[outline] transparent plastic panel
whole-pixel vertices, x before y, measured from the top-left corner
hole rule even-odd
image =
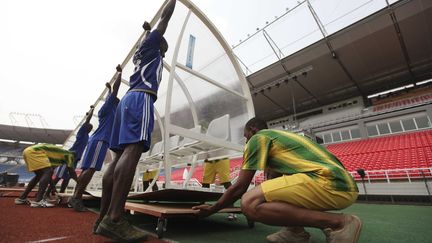
[[[128,61],[122,71],[122,79],[128,82],[129,82],[130,77],[134,72],[135,65],[133,64],[132,59],[129,62]],[[129,86],[124,83],[122,83],[120,87],[125,86],[129,89]],[[121,95],[119,93],[118,97],[122,97],[123,96],[125,92]],[[136,49],[136,47],[134,47],[134,52]]]
[[[322,39],[323,36],[305,0],[296,2],[300,5],[292,9],[287,13],[263,29],[268,33],[267,40],[262,29],[257,28],[255,33],[248,34],[246,38],[233,45],[233,49],[241,64],[240,66],[247,76],[278,61],[278,57],[288,56]],[[314,0],[309,0],[316,14],[323,25],[328,35],[330,35],[376,12],[386,7],[387,5],[386,0],[357,0],[353,1],[335,0],[328,0],[324,1]],[[390,5],[398,0],[389,0]],[[272,47],[274,48],[277,54],[273,51]]]
[[[190,17],[182,39],[182,44],[179,50],[178,63],[187,66],[193,70],[196,71],[217,82],[230,87],[239,92],[242,92],[238,85],[239,79],[232,63],[225,51],[223,47],[207,26],[193,13]]]
[[[130,88],[129,85],[125,84],[126,83],[121,83],[120,88],[119,86],[119,90],[117,96],[121,101],[121,97],[123,97],[129,89]],[[129,80],[129,76],[128,78],[125,80]],[[125,79],[124,75],[123,78],[124,79]]]
[[[360,20],[387,6],[385,0],[358,0],[354,1],[332,0],[321,1],[317,0],[310,0],[310,2],[321,21],[324,26],[326,30],[328,35],[332,34]]]
[[[253,73],[279,60],[278,59],[273,52],[271,46],[268,44],[261,32],[253,36],[245,42],[238,46],[234,48],[234,52],[241,62],[242,64],[241,66],[245,74],[248,75]]]
[[[151,136],[151,142],[152,146],[156,143],[162,140],[163,135],[161,130],[160,128],[159,121],[158,121],[156,116],[155,115],[154,129]]]
[[[311,13],[305,4],[300,7],[293,10],[273,24],[267,27],[265,30],[269,35],[271,39],[276,45],[282,53],[282,58],[290,55],[313,43],[318,41],[323,38],[323,37]]]
[[[194,127],[194,124],[192,116],[191,107],[187,99],[184,91],[179,84],[179,82],[174,78],[172,95],[171,110],[171,123],[175,125],[183,127],[188,129]],[[159,87],[158,94],[158,98],[155,104],[155,108],[159,113],[161,117],[165,116],[167,92],[168,85],[169,73],[165,68],[162,74],[162,80]],[[190,92],[188,89],[186,92]]]
[[[168,27],[165,34],[164,33],[164,38],[167,40],[169,48],[165,55],[164,61],[171,65],[172,60],[177,41],[184,23],[186,19],[189,9],[179,2],[177,2],[174,13],[169,22]]]
[[[242,130],[244,125],[247,120],[247,109],[245,100],[204,80],[177,68],[176,71],[179,76],[184,82],[192,97],[194,103],[196,107],[199,123],[205,131],[211,121],[226,114],[230,114],[231,139],[233,142],[240,141],[243,136],[243,132]],[[173,122],[174,118],[170,118]]]

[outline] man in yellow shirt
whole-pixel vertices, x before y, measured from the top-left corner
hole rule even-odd
[[[51,144],[38,144],[26,148],[23,152],[23,157],[27,165],[28,171],[36,173],[35,175],[31,180],[25,190],[20,197],[15,199],[15,204],[28,204],[29,202],[27,198],[28,195],[38,182],[39,184],[39,188],[36,197],[36,201],[30,203],[30,207],[52,207],[55,206],[42,198],[49,183],[50,183],[53,172],[53,168],[57,166],[66,165],[67,168],[72,179],[77,180],[77,176],[74,169],[74,165],[75,153],[61,148]]]
[[[314,227],[323,230],[327,238],[327,242],[357,242],[361,231],[362,223],[360,219],[354,215],[344,215],[326,212],[324,211],[344,209],[354,203],[358,195],[358,190],[355,182],[339,160],[324,148],[304,137],[290,132],[267,129],[266,123],[254,117],[246,123],[244,132],[247,142],[244,152],[243,163],[237,182],[229,188],[219,200],[213,205],[202,205],[193,207],[199,216],[208,216],[231,204],[242,197],[241,203],[242,211],[250,220],[272,225],[286,226],[282,230],[266,237],[269,242],[310,242],[310,235],[303,227]],[[262,170],[275,177],[246,192],[257,170]]]
[[[143,174],[143,190],[146,191],[152,181],[156,176],[158,171],[156,170],[150,171],[147,169]],[[152,188],[152,191],[157,191],[158,189],[157,183],[155,182]],[[157,181],[157,178],[156,179]]]

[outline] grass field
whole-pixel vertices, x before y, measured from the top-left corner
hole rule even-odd
[[[341,212],[358,215],[363,221],[363,228],[359,242],[371,243],[375,242],[379,243],[388,242],[432,242],[432,206],[426,206],[394,205],[372,204],[363,204],[357,203]],[[248,228],[246,219],[243,215],[239,215],[237,221],[227,221],[227,214],[217,214],[205,219],[198,220],[192,219],[169,219],[164,238],[175,241],[188,243],[215,242],[251,243],[260,242],[266,242],[265,236],[278,230],[280,228],[257,223],[253,229]],[[133,217],[134,224],[154,233],[155,229],[156,219],[148,216],[138,215]],[[313,242],[325,242],[325,238],[322,232],[316,229],[308,228],[307,230],[311,233]]]

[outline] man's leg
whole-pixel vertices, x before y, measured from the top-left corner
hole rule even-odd
[[[70,178],[68,175],[65,179],[64,177],[61,184],[60,193],[64,193],[65,192],[67,187],[70,180]]]
[[[352,237],[357,239],[361,228],[361,222],[357,217],[352,218],[339,214],[318,211],[304,208],[281,201],[266,202],[261,186],[258,186],[243,195],[241,203],[243,213],[251,220],[261,222],[269,225],[294,227],[293,230],[298,232],[303,231],[302,227],[313,227],[321,229],[331,229],[332,232],[340,232],[346,228],[350,227],[348,230],[355,233],[356,235]]]
[[[93,168],[87,168],[89,169],[84,169],[84,170],[80,175],[77,180],[77,184],[75,188],[73,196],[69,199],[69,206],[71,206],[75,211],[79,212],[83,212],[87,211],[87,209],[84,205],[82,199],[82,195],[91,179],[92,178],[95,171],[95,169]]]
[[[150,182],[148,181],[143,181],[143,191],[145,192],[149,186]]]
[[[100,222],[96,232],[97,233],[115,240],[122,241],[141,241],[147,238],[147,233],[131,225],[128,221],[121,217],[124,210],[125,202],[131,186],[137,164],[142,152],[143,145],[142,143],[128,144],[118,160],[113,170],[113,175],[111,199],[107,213]]]
[[[27,186],[23,193],[20,195],[19,199],[25,200],[28,196],[28,195],[31,191],[36,185],[39,181],[42,175],[41,171],[37,170],[38,171],[34,171],[35,175],[30,181]]]
[[[78,199],[82,199],[82,195],[84,192],[87,186],[91,180],[96,170],[93,168],[88,168],[83,171],[78,178],[77,184],[74,193],[73,198]]]
[[[49,184],[50,184],[46,194],[47,198],[49,195],[49,194],[56,190],[55,188],[57,184],[60,180],[61,178],[56,177],[53,181],[52,179]]]
[[[154,184],[153,183],[152,191],[158,191],[158,187],[157,182],[156,180]]]
[[[52,174],[52,168],[50,167],[46,168],[41,169],[41,175],[42,173],[39,183],[39,187],[36,198],[36,202],[38,202],[42,200],[48,185],[50,182]]]
[[[107,213],[114,222],[118,221],[123,213],[126,200],[127,196],[129,193],[133,178],[134,177],[137,164],[142,153],[143,147],[144,147],[143,142],[132,144],[127,145],[116,165],[114,170],[113,179],[111,202]]]
[[[118,151],[120,152],[115,152],[114,158],[112,162],[110,163],[103,176],[102,185],[102,195],[101,199],[100,212],[98,221],[101,221],[106,214],[110,205],[111,201],[113,187],[114,177],[114,173],[117,163],[121,156],[123,152],[124,151]]]
[[[330,213],[312,210],[293,205],[286,202],[278,201],[267,202],[262,191],[261,186],[258,186],[243,195],[241,203],[243,213],[251,220],[261,222],[269,225],[280,226],[294,226],[303,227],[305,226],[323,229],[328,228],[335,229],[339,229],[343,226],[344,220],[343,216],[339,214]]]

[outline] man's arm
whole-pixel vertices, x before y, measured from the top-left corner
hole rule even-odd
[[[119,87],[121,83],[122,73],[122,68],[120,64],[116,67],[116,69],[118,73],[117,78],[114,83],[113,85],[112,94],[115,97],[117,97],[117,92],[118,94]]]
[[[143,28],[145,32],[145,33],[141,38],[138,43],[136,47],[138,49],[141,45],[142,43],[147,37],[150,33],[151,29],[151,25],[146,21],[145,21],[142,27],[143,27]]]
[[[146,32],[143,39],[145,39],[149,34],[151,30],[151,26],[150,23],[149,23],[146,21],[145,21],[142,27],[143,27],[144,31],[146,31]]]
[[[232,204],[236,201],[241,198],[241,197],[247,190],[255,174],[255,170],[241,170],[238,179],[236,183],[227,189],[227,190],[219,200],[213,205],[201,205],[193,207],[194,210],[200,210],[197,214],[199,216],[205,217],[217,212],[227,206]]]
[[[170,0],[164,8],[161,15],[161,18],[158,24],[157,28],[156,28],[160,35],[163,36],[167,28],[168,24],[169,21],[173,13],[175,8],[176,0]]]
[[[94,110],[94,106],[92,105],[91,104],[90,109],[86,114],[86,119],[84,123],[85,124],[89,124],[91,119],[93,115]]]

